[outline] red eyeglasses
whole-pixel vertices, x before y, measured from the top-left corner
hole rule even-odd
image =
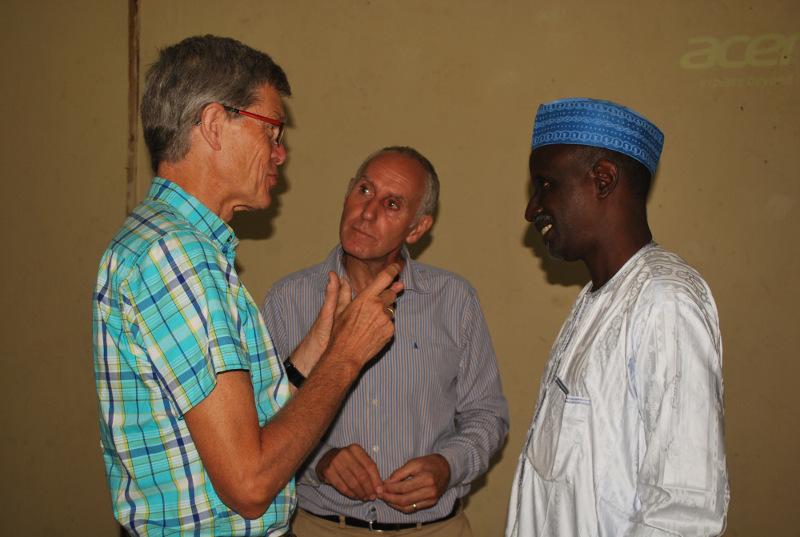
[[[285,124],[284,122],[271,118],[222,104],[223,108],[228,111],[237,114],[257,120],[265,123],[269,126],[268,129],[270,142],[276,146],[281,145],[283,137]]]

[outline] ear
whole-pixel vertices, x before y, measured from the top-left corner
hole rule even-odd
[[[218,103],[210,103],[202,109],[200,116],[200,122],[198,126],[198,130],[201,138],[212,150],[219,151],[222,147],[222,131],[226,124],[227,114],[224,108]]]
[[[433,221],[433,217],[430,215],[423,215],[412,228],[408,235],[406,236],[405,241],[408,244],[412,244],[416,242],[431,228]]]
[[[619,182],[619,177],[617,165],[609,160],[601,158],[593,165],[590,173],[595,186],[598,198],[602,199],[606,198],[614,192]]]

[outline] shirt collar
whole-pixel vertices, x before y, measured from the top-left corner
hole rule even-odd
[[[402,245],[401,256],[404,262],[404,266],[400,274],[399,280],[403,283],[404,290],[425,293],[429,292],[429,288],[425,283],[424,278],[420,277],[418,264],[412,259],[406,245]],[[346,277],[346,273],[343,262],[343,250],[340,244],[331,251],[323,263],[323,269],[326,276],[323,280],[321,286],[323,290],[327,284],[327,276],[328,272],[334,272],[341,278]]]
[[[226,254],[233,253],[238,245],[238,239],[231,227],[197,199],[188,193],[175,183],[167,179],[156,176],[153,180],[147,198],[166,204],[174,209],[199,231],[206,235],[219,245],[220,249]]]

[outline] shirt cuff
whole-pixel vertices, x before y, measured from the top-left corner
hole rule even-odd
[[[436,450],[435,453],[440,455],[445,458],[450,468],[450,480],[447,487],[450,488],[461,484],[466,480],[467,469],[463,463],[463,455],[462,450],[455,446],[445,446]]]

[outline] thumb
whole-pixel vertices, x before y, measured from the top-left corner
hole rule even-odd
[[[338,315],[349,305],[352,300],[352,290],[349,282],[345,279],[338,280],[338,277],[337,280],[339,282],[338,289],[338,300],[336,308],[336,315]]]
[[[414,466],[410,464],[411,460],[393,472],[386,481],[388,483],[395,483],[400,482],[412,477],[416,474],[413,467]]]
[[[321,319],[332,319],[337,307],[337,298],[339,294],[341,285],[338,277],[334,272],[330,272],[328,282],[326,286],[324,302],[320,311],[318,318]]]

